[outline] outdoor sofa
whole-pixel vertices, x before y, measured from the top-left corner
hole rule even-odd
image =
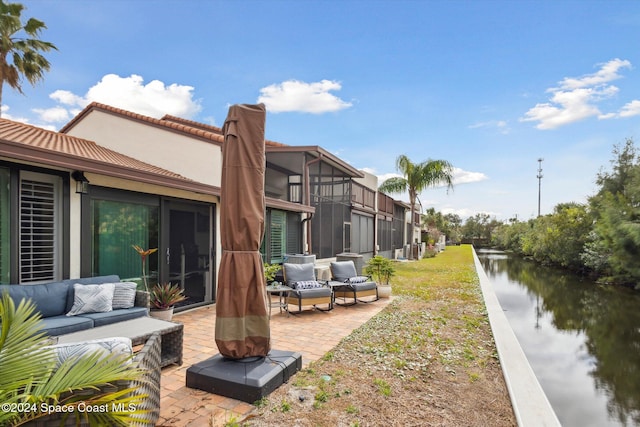
[[[142,291],[137,291],[135,282],[121,282],[119,276],[113,275],[87,278],[71,279],[43,284],[27,285],[0,285],[0,294],[7,292],[17,306],[23,299],[31,299],[42,317],[43,331],[50,336],[57,336],[132,319],[148,315],[149,305],[149,293]]]

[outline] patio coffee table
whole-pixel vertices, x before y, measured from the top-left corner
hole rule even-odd
[[[134,346],[144,344],[149,337],[155,332],[160,332],[161,336],[161,368],[174,363],[182,366],[183,350],[183,324],[160,320],[149,317],[142,317],[134,319],[63,335],[59,336],[57,342],[60,343],[66,343],[84,341],[94,339],[113,337],[126,337],[131,339]]]

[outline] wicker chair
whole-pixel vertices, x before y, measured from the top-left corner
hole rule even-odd
[[[296,314],[301,312],[303,306],[312,306],[316,309],[322,311],[328,311],[333,309],[333,293],[326,281],[316,280],[314,269],[314,264],[309,263],[303,264],[297,264],[283,263],[283,274],[286,285],[292,289],[285,298],[287,306],[291,304],[298,306],[298,311],[294,311],[288,310],[289,313]],[[323,305],[328,304],[326,309],[318,307],[319,304]]]
[[[372,280],[370,276],[360,276],[358,275],[353,261],[349,260],[343,261],[332,262],[330,266],[332,277],[332,285],[334,292],[334,299],[342,298],[342,303],[335,302],[339,305],[353,305],[359,302],[367,303],[379,300],[377,284]],[[375,297],[370,300],[362,300],[363,297]],[[347,303],[347,299],[353,300]]]
[[[137,395],[145,395],[147,396],[138,408],[148,411],[136,417],[141,422],[136,422],[130,425],[137,426],[154,426],[159,418],[160,408],[160,388],[161,370],[160,366],[161,354],[161,337],[160,333],[156,332],[148,339],[141,350],[134,355],[133,362],[134,366],[144,369],[145,373],[141,379],[132,383],[128,381],[118,381],[112,384],[105,385],[103,390],[116,391],[131,387],[133,385],[140,386],[133,392]],[[25,424],[29,426],[44,427],[60,427],[63,414],[59,413],[51,413],[53,414],[36,419]],[[75,417],[69,416],[63,426],[77,426]],[[98,392],[91,390],[81,390],[83,394],[89,396]],[[84,421],[79,426],[88,426],[89,424]]]

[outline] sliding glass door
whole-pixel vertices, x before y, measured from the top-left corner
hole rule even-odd
[[[175,200],[164,200],[162,209],[163,215],[163,223],[160,258],[163,265],[161,269],[163,281],[178,284],[183,290],[188,299],[180,305],[191,305],[213,301],[215,294],[213,277],[215,260],[213,255],[214,229],[212,220],[214,213],[214,206],[208,204]]]

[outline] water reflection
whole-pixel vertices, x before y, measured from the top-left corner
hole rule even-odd
[[[563,425],[572,426],[640,425],[640,295],[629,290],[599,286],[578,276],[494,251],[478,251],[478,255],[495,289],[499,300],[543,388]]]

